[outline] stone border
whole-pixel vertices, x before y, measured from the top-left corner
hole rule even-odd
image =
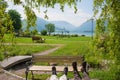
[[[22,80],[26,80],[26,79],[22,77],[15,74],[11,73],[8,71],[4,70],[4,73],[12,76],[16,78],[18,78]]]

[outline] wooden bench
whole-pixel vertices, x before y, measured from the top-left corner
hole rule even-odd
[[[73,71],[72,65],[71,67],[72,62],[76,61],[78,63],[83,63],[81,62],[85,59],[83,57],[79,56],[45,56],[37,55],[33,55],[33,57],[31,62],[27,62],[26,75],[26,80],[27,80],[28,72],[30,71],[32,75],[32,79],[34,79],[34,73],[32,72],[36,71],[51,72],[52,70],[52,66],[55,65],[56,67],[56,71],[59,72],[63,72],[65,66],[68,66],[68,71],[70,71],[68,72]],[[35,64],[39,62],[39,64],[41,63],[41,64],[45,63],[47,65],[35,65]],[[79,65],[78,68],[79,72],[81,68]],[[31,65],[29,65],[30,63]],[[32,64],[31,63],[32,61]]]
[[[32,36],[32,41],[34,42],[41,43],[45,43],[45,39],[39,36]]]

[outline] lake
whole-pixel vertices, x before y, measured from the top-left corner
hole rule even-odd
[[[73,31],[69,31],[69,34],[68,32],[64,32],[63,34],[69,35],[67,34],[72,35],[78,34],[76,35],[82,36],[80,35],[91,36],[95,34],[91,32],[79,32],[81,31],[77,32]],[[51,34],[61,34],[63,33],[61,32],[55,32],[53,33]]]

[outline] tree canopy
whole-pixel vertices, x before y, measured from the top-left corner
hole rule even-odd
[[[119,77],[120,71],[120,45],[119,47],[120,43],[120,21],[119,23],[120,19],[120,0],[94,0],[94,10],[95,14],[94,12],[95,15],[100,12],[101,13],[96,25],[97,26],[96,31],[95,42],[94,49],[97,49],[97,47],[95,46],[103,44],[101,45],[103,45],[102,49],[103,47],[102,51],[103,53],[107,53],[109,54],[111,59],[115,58],[116,61],[115,62],[117,66],[113,69],[116,69],[115,72],[116,70],[115,75],[116,75],[115,80],[116,80],[120,79],[120,75]],[[103,42],[101,44],[101,39],[100,41],[101,36],[103,38]],[[104,24],[107,23],[107,25]],[[107,30],[105,29],[106,27],[107,29]]]
[[[19,14],[20,13],[15,10],[9,10],[8,13],[9,14],[11,19],[13,22],[14,31],[17,32],[21,29],[22,25],[21,20],[21,15]]]
[[[50,36],[51,34],[51,33],[55,31],[55,25],[51,23],[45,25],[47,31]]]
[[[36,10],[40,11],[40,7],[46,7],[46,10],[44,11],[45,15],[45,19],[46,17],[48,20],[47,11],[48,6],[49,7],[54,8],[55,5],[58,4],[60,5],[60,9],[63,11],[64,11],[64,7],[65,5],[69,5],[70,7],[74,7],[74,12],[76,13],[77,12],[77,8],[76,5],[78,1],[82,1],[80,0],[24,0],[26,1],[20,0],[11,0],[13,1],[15,5],[22,5],[24,8],[27,19],[27,29],[28,31],[31,26],[35,26],[36,19],[37,19],[34,11],[32,10],[34,9],[38,9]]]
[[[98,2],[99,1],[95,0],[94,3],[95,14],[99,12],[101,12],[99,19],[97,20],[96,37],[94,38],[99,39],[102,37],[100,36],[105,37],[109,37],[109,41],[104,42],[108,44],[106,45],[110,47],[108,49],[107,47],[108,53],[114,54],[112,55],[117,55],[117,57],[120,51],[120,45],[119,47],[120,43],[120,35],[119,37],[120,33],[120,21],[119,23],[120,19],[120,14],[119,16],[120,12],[120,1],[118,0],[102,0]],[[107,22],[107,25],[104,24]],[[108,29],[106,30],[105,28],[106,28]],[[106,27],[104,26],[108,26]],[[106,36],[107,35],[109,36]]]
[[[10,18],[10,17],[5,11],[7,7],[7,3],[2,0],[0,0],[0,43],[4,42],[4,38],[3,40],[5,33],[10,32],[8,33],[13,33],[13,28],[12,23],[13,23],[11,19]],[[1,48],[2,43],[0,46]],[[8,29],[9,27],[9,31]]]

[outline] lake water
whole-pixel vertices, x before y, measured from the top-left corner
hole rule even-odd
[[[80,36],[83,35],[88,36],[92,36],[94,34],[91,32],[70,32],[70,34],[76,34]]]
[[[67,35],[67,34],[71,35],[75,35],[76,34],[80,36],[83,35],[87,36],[91,36],[95,34],[92,32],[78,32],[70,31],[69,33],[62,33],[65,34]],[[61,33],[63,32],[55,32],[53,33],[51,34],[63,34]]]

